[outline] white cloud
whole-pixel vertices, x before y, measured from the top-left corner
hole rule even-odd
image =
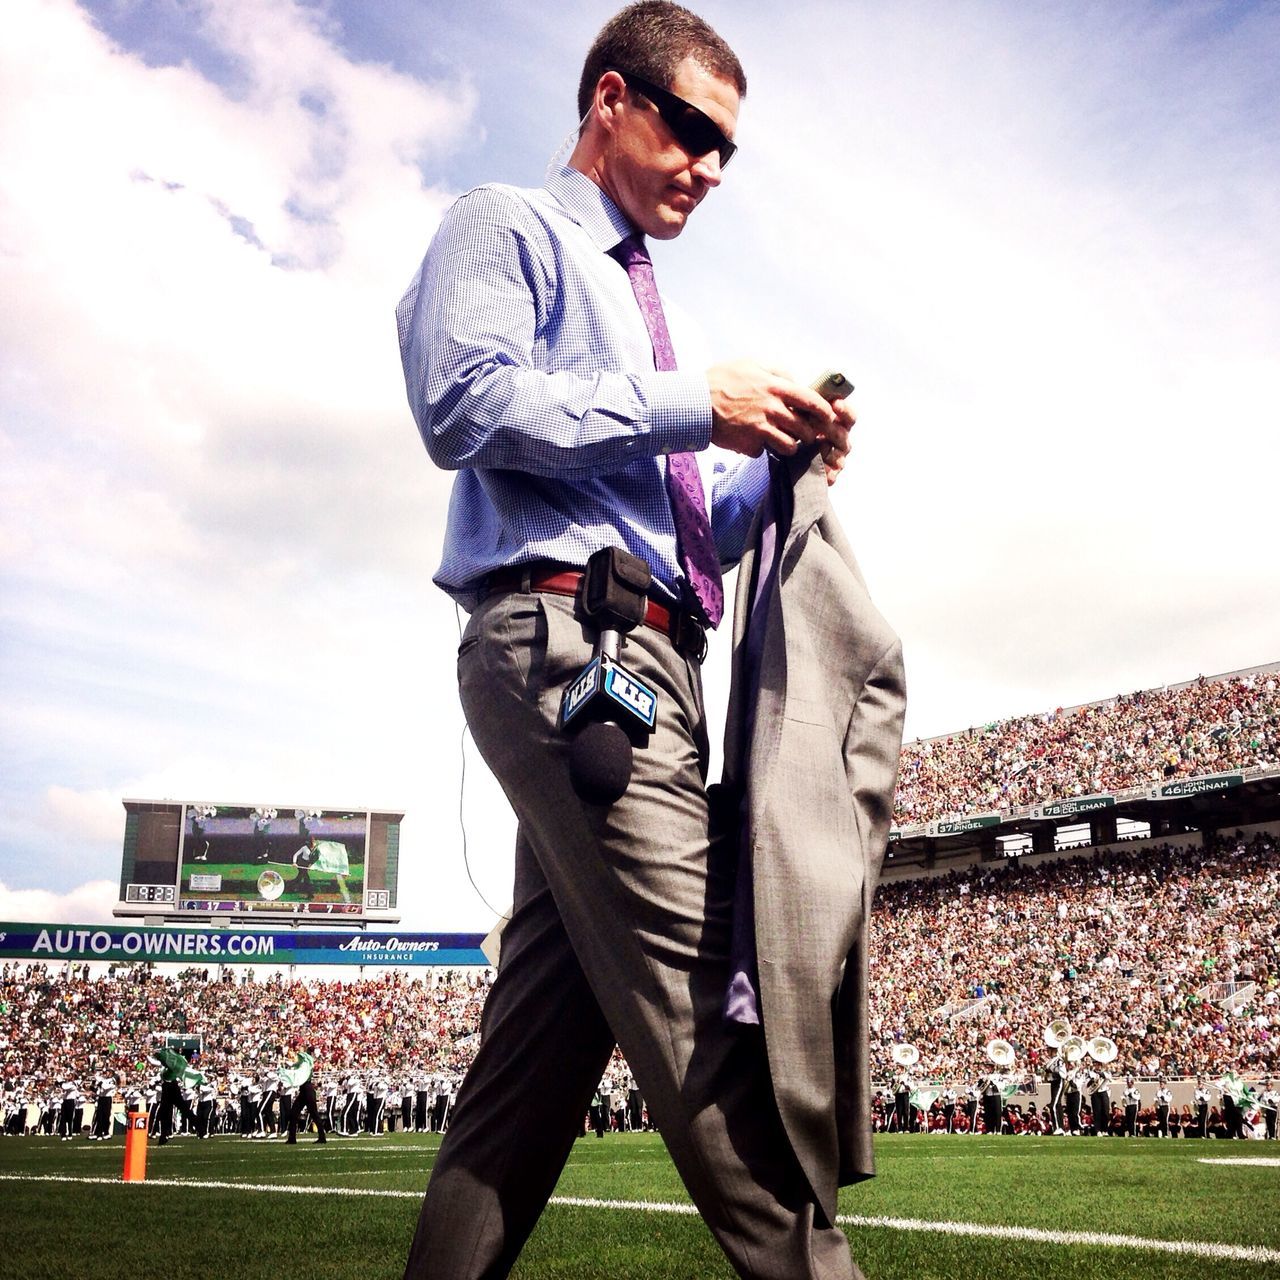
[[[94,880],[82,884],[62,894],[41,889],[13,889],[0,880],[0,920],[11,922],[109,924],[113,922],[112,909],[118,898],[118,884],[105,880]]]
[[[66,841],[83,842],[108,841],[119,838],[122,824],[119,797],[104,789],[87,792],[79,792],[64,786],[52,785],[46,788],[39,816],[40,825],[53,835]]]
[[[210,7],[209,34],[243,58],[249,89],[233,100],[189,67],[152,68],[112,47],[72,4],[23,0],[0,69],[25,106],[6,115],[0,141],[5,201],[0,219],[0,270],[9,304],[0,325],[9,407],[5,430],[20,440],[53,416],[68,435],[30,451],[72,473],[55,506],[70,504],[76,487],[103,477],[110,486],[128,468],[128,488],[163,506],[154,544],[173,550],[167,515],[201,535],[270,532],[276,544],[300,540],[324,524],[309,502],[335,500],[334,481],[395,483],[370,445],[379,435],[406,434],[390,311],[446,199],[423,187],[416,159],[449,146],[471,106],[378,65],[353,64],[325,41],[308,9],[249,0]],[[392,508],[409,500],[403,489],[391,495]],[[35,473],[42,495],[52,477]]]

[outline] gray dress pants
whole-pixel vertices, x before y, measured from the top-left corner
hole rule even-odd
[[[592,655],[592,639],[567,596],[513,592],[488,596],[473,613],[458,652],[461,700],[475,743],[507,794],[518,819],[513,916],[503,936],[499,972],[484,1008],[481,1044],[434,1165],[405,1272],[407,1280],[478,1280],[507,1275],[554,1189],[615,1041],[620,1045],[693,1201],[739,1275],[764,1280],[847,1280],[859,1276],[841,1229],[825,1221],[785,1135],[772,1092],[760,1029],[726,1024],[721,1013],[728,980],[735,842],[711,838],[705,782],[707,746],[699,670],[658,631],[642,625],[628,636],[620,660],[659,694],[658,725],[647,747],[637,751],[630,789],[613,807],[587,805],[570,788],[566,740],[556,727],[561,692]]]

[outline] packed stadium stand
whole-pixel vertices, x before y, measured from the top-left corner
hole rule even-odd
[[[1280,672],[1274,665],[991,725],[904,746],[895,839],[875,904],[872,932],[872,1074],[886,1083],[895,1073],[893,1046],[909,1043],[919,1049],[918,1077],[962,1089],[990,1069],[983,1048],[997,1037],[1013,1046],[1018,1074],[1044,1079],[1046,1025],[1062,1017],[1085,1035],[1106,1034],[1120,1049],[1112,1074],[1190,1079],[1235,1071],[1261,1082],[1280,1067]],[[30,1121],[67,1086],[109,1073],[126,1089],[155,1075],[146,1058],[158,1034],[199,1037],[198,1068],[224,1089],[232,1076],[256,1075],[278,1064],[281,1045],[316,1045],[317,1078],[355,1073],[403,1093],[424,1076],[460,1078],[474,1052],[490,971],[435,971],[425,978],[396,971],[354,982],[274,975],[119,965],[105,971],[37,963],[7,963],[0,972],[0,1104],[10,1122],[20,1101]],[[1084,796],[1097,802],[1081,829],[1076,811],[1054,812],[1053,802]],[[972,814],[991,815],[969,831],[945,829],[943,819]],[[1218,782],[1162,792],[1173,781],[1208,777]],[[1121,823],[1142,838],[1119,840]]]
[[[1169,779],[1276,766],[1280,761],[1280,663],[1243,672],[1128,694],[1089,704],[1006,720],[904,745],[901,756],[894,820],[900,827],[946,816],[993,810],[1003,811],[1100,792],[1121,792]]]

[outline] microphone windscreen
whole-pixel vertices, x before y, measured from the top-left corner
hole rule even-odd
[[[595,722],[587,725],[577,734],[570,747],[569,758],[570,780],[578,797],[590,804],[612,804],[624,794],[630,781],[633,759],[632,745],[625,732],[617,725],[610,722]]]

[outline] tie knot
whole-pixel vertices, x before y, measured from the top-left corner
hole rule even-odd
[[[626,270],[631,271],[633,267],[642,264],[651,266],[651,260],[645,247],[643,236],[634,234],[625,238],[612,250],[612,254]]]

